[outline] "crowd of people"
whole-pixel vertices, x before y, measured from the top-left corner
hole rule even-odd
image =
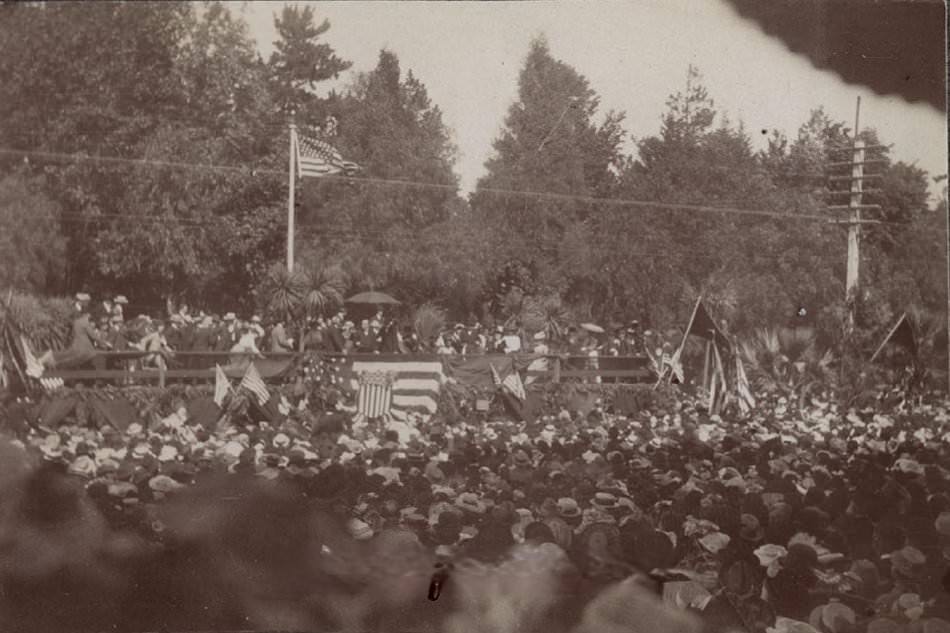
[[[412,353],[469,354],[530,352],[539,354],[560,353],[581,356],[635,356],[643,350],[643,334],[637,321],[608,332],[590,324],[567,327],[563,337],[551,341],[546,331],[528,333],[515,325],[454,324],[430,340],[422,340],[411,324],[402,324],[379,309],[370,317],[352,321],[343,309],[328,318],[314,316],[301,325],[288,323],[279,318],[263,319],[257,314],[241,320],[234,312],[211,314],[183,305],[160,319],[144,314],[127,318],[123,309],[129,302],[124,295],[94,303],[88,293],[78,293],[75,298],[76,315],[72,328],[72,341],[67,349],[48,351],[38,359],[43,365],[74,368],[88,365],[97,369],[115,369],[123,367],[178,367],[203,368],[225,363],[217,356],[201,356],[208,352],[233,354],[235,364],[243,359],[304,351],[343,354]],[[102,356],[103,351],[131,353],[126,356]]]
[[[693,580],[693,592],[677,604],[701,615],[716,587],[732,584],[731,591],[765,600],[788,631],[945,631],[950,616],[950,401],[933,393],[912,410],[842,410],[826,396],[812,398],[802,410],[782,398],[760,395],[758,409],[743,418],[710,416],[693,396],[676,392],[637,414],[625,415],[602,403],[587,413],[563,410],[530,422],[503,417],[449,423],[439,417],[412,416],[408,421],[351,419],[343,410],[333,413],[333,423],[224,424],[210,429],[191,420],[183,401],[159,423],[136,422],[125,428],[85,428],[70,423],[54,430],[22,432],[15,443],[37,463],[57,468],[81,484],[104,517],[160,544],[176,538],[154,518],[153,508],[214,476],[228,476],[287,485],[307,500],[324,503],[342,519],[354,540],[368,542],[396,532],[448,562],[466,559],[497,563],[519,542],[560,551],[591,583],[607,582],[638,572],[677,569]],[[793,628],[791,621],[810,621],[813,629]]]

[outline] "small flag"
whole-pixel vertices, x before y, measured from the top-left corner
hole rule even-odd
[[[666,367],[669,367],[670,371],[670,382],[673,384],[684,384],[685,382],[683,367],[680,361],[680,350],[678,350],[671,356],[664,354],[663,358],[664,372]]]
[[[45,372],[45,367],[40,363],[31,350],[28,340],[23,336],[21,336],[21,343],[26,369],[26,374],[31,377],[38,378],[42,376]]]
[[[718,413],[721,405],[727,394],[727,386],[724,368],[718,346],[714,343],[710,343],[713,349],[713,367],[710,378],[708,410],[710,414]]]
[[[740,354],[736,353],[736,385],[738,397],[738,403],[740,410],[743,414],[747,414],[756,407],[756,403],[750,387],[749,383]]]
[[[502,379],[499,373],[493,364],[489,364],[492,375],[492,379],[494,384],[501,387],[506,390],[517,399],[522,402],[526,399],[526,395],[523,383],[516,369],[512,365],[512,370]]]
[[[248,367],[242,380],[240,386],[252,392],[257,397],[258,403],[262,406],[268,402],[270,398],[270,394],[255,365],[252,362]]]
[[[344,160],[338,150],[328,143],[320,140],[303,136],[297,136],[295,144],[296,158],[298,177],[320,177],[342,173],[349,175],[359,170],[360,166],[353,162]]]
[[[523,402],[526,398],[525,390],[519,373],[513,368],[512,372],[504,379],[502,383],[509,391],[513,395],[519,400]]]
[[[365,372],[360,377],[357,398],[357,412],[370,419],[382,417],[390,412],[392,405],[393,386],[394,378],[392,374],[384,372]]]
[[[715,323],[702,301],[702,297],[700,297],[695,304],[690,320],[684,335],[684,340],[690,336],[698,336],[714,342],[721,341],[726,341],[725,336]]]
[[[26,368],[26,374],[30,377],[36,379],[45,392],[51,394],[65,386],[65,382],[62,378],[56,377],[42,377],[45,372],[45,368],[34,355],[26,338],[22,336],[20,338],[24,361]]]
[[[496,386],[501,386],[502,380],[497,370],[493,364],[489,364],[490,369],[492,377],[493,384]]]
[[[49,394],[51,394],[65,386],[65,382],[62,378],[54,377],[44,377],[44,378],[37,379],[43,389]]]
[[[221,367],[216,364],[215,386],[214,397],[214,402],[220,407],[228,394],[231,390],[231,385],[227,376]]]

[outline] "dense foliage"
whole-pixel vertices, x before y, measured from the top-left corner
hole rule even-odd
[[[684,323],[695,298],[703,292],[712,311],[736,333],[783,325],[803,306],[821,333],[844,332],[845,228],[804,216],[827,215],[826,206],[847,201],[826,179],[854,132],[817,107],[793,138],[772,130],[748,130],[719,113],[696,68],[688,68],[683,89],[670,97],[656,135],[636,139],[636,156],[624,155],[624,114],[602,111],[598,96],[582,73],[558,59],[542,38],[532,43],[523,62],[517,92],[475,192],[466,200],[457,192],[452,135],[422,82],[391,51],[381,50],[375,69],[358,73],[344,91],[318,97],[319,84],[351,68],[323,39],[331,26],[315,10],[288,8],[275,17],[278,39],[270,60],[261,59],[242,19],[223,3],[2,4],[0,15],[0,133],[4,145],[34,153],[0,158],[0,215],[11,228],[0,242],[4,284],[47,293],[129,293],[136,311],[157,311],[171,298],[217,310],[273,309],[274,265],[282,262],[287,192],[287,117],[292,110],[302,134],[322,134],[364,170],[358,179],[310,179],[298,184],[298,259],[304,272],[288,281],[285,313],[298,317],[331,311],[350,291],[385,289],[411,307],[434,301],[449,319],[533,323],[553,334],[573,319],[620,324],[636,317],[649,329]],[[872,152],[879,177],[866,201],[882,205],[873,218],[887,221],[864,231],[860,330],[869,333],[863,351],[909,306],[940,315],[946,308],[946,205],[929,210],[927,174],[915,166],[893,161],[885,149]],[[713,212],[696,205],[766,211],[787,217]],[[749,135],[768,134],[768,149],[755,151]],[[860,136],[872,145],[890,143],[868,128]],[[840,348],[842,335],[825,342]]]

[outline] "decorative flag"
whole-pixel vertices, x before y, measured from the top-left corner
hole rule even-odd
[[[736,353],[736,385],[738,398],[737,399],[740,410],[743,414],[747,414],[756,407],[756,403],[750,387],[749,383],[740,354]]]
[[[726,337],[718,327],[706,309],[700,296],[695,305],[689,323],[685,332],[683,342],[690,336],[697,336],[715,342],[727,342]]]
[[[894,344],[903,347],[916,359],[918,350],[915,333],[912,326],[905,313],[900,318],[890,331],[871,358],[871,362],[874,362],[884,348],[889,344]]]
[[[666,367],[669,367],[670,373],[670,381],[674,384],[681,384],[685,383],[684,372],[680,359],[680,350],[677,350],[672,356],[664,354],[663,358],[664,372]]]
[[[359,170],[360,166],[353,162],[344,160],[338,150],[328,143],[317,139],[298,135],[294,144],[296,155],[296,161],[298,177],[319,177],[341,173],[349,175]]]
[[[50,394],[65,386],[64,379],[57,377],[42,377],[45,372],[45,368],[34,355],[26,338],[21,336],[21,346],[27,375],[35,379],[46,392]]]
[[[513,368],[511,372],[506,376],[502,382],[502,385],[514,396],[520,401],[525,401],[526,397],[524,386],[520,377],[520,374]]]
[[[717,414],[723,402],[727,395],[727,386],[724,368],[718,346],[714,342],[710,342],[713,352],[713,366],[708,389],[709,393],[708,410],[710,414]]]
[[[31,349],[28,341],[25,337],[21,335],[21,345],[23,352],[24,361],[26,366],[25,370],[27,375],[34,378],[40,378],[45,372],[45,368],[38,360],[33,353]]]
[[[259,405],[262,406],[270,400],[270,395],[265,384],[262,379],[259,372],[253,362],[250,363],[240,384],[240,386],[252,392],[257,398]]]
[[[358,394],[360,385],[359,380],[360,375],[378,372],[393,374],[391,413],[393,417],[402,418],[410,411],[416,410],[431,414],[436,413],[439,393],[445,378],[444,368],[441,359],[408,361],[403,354],[376,354],[369,361],[345,356],[326,359],[323,363],[323,379],[348,389],[354,396]]]
[[[525,389],[519,374],[513,365],[510,372],[502,379],[494,364],[490,364],[493,382],[497,386],[501,387],[521,402],[526,401],[526,396]]]
[[[215,386],[214,395],[214,402],[220,407],[228,394],[231,390],[231,385],[227,376],[220,365],[216,364]]]
[[[497,387],[502,385],[502,380],[497,370],[493,364],[489,364],[492,377],[493,384]]]
[[[389,414],[392,406],[394,375],[387,372],[368,372],[362,374],[359,379],[359,389],[357,395],[357,412],[368,418],[378,418]]]

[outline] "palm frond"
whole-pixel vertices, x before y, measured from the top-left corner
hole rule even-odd
[[[445,311],[432,303],[426,303],[417,308],[413,317],[413,326],[418,337],[425,345],[431,345],[437,338],[444,329],[447,319]]]
[[[275,264],[268,270],[265,281],[265,294],[268,311],[283,318],[288,318],[298,310],[304,301],[307,284],[306,275],[299,271],[290,272],[283,264]]]
[[[342,269],[335,267],[312,266],[305,272],[305,294],[303,300],[303,304],[307,312],[312,315],[320,314],[324,315],[343,304],[346,287],[346,276]]]
[[[525,300],[520,313],[519,318],[524,329],[529,332],[544,332],[549,339],[556,340],[561,336],[571,319],[571,312],[563,303],[558,295],[547,295],[540,297],[532,297]]]

